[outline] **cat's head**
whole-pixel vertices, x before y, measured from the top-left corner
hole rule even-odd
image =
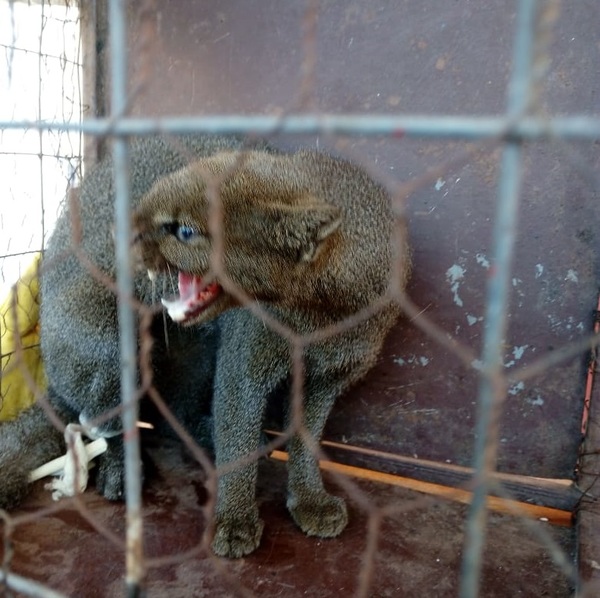
[[[300,172],[291,163],[292,158],[260,152],[233,153],[225,152],[196,162],[157,182],[141,201],[133,217],[135,235],[134,246],[147,270],[178,272],[179,298],[163,301],[173,319],[186,324],[207,321],[245,298],[289,305],[311,299],[309,295],[314,292],[315,271],[320,268],[342,220],[339,208],[323,203],[310,194]]]

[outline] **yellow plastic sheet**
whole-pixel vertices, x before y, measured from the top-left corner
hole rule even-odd
[[[16,283],[0,306],[0,363],[1,367],[0,386],[0,422],[12,419],[35,401],[34,387],[44,392],[48,384],[43,367],[39,342],[39,280],[38,276],[41,254],[38,254],[27,270]]]

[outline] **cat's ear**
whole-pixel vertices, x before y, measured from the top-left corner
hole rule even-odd
[[[337,231],[342,222],[342,214],[338,207],[319,202],[308,202],[298,205],[272,204],[267,206],[265,216],[271,230],[271,236],[267,230],[267,238],[280,250],[292,256],[299,262],[311,262],[317,257],[326,240]]]

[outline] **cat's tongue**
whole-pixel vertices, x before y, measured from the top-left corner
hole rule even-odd
[[[220,285],[215,282],[205,285],[202,280],[202,278],[189,273],[179,272],[178,277],[178,281],[179,297],[171,300],[162,299],[162,303],[166,307],[170,317],[177,322],[182,322],[196,316],[213,302],[219,294],[221,290]]]

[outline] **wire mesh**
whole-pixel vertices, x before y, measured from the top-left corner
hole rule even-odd
[[[489,521],[489,509],[503,508],[540,543],[559,572],[582,595],[593,595],[594,587],[581,581],[573,558],[549,530],[529,520],[526,506],[496,473],[506,398],[519,392],[519,385],[596,345],[596,340],[574,321],[568,324],[577,333],[555,350],[519,368],[506,369],[505,346],[512,293],[520,284],[513,271],[521,186],[528,141],[554,144],[583,175],[595,193],[598,189],[597,171],[565,141],[597,140],[600,136],[600,118],[587,114],[548,116],[543,109],[540,87],[550,71],[553,32],[559,22],[560,1],[521,0],[518,5],[507,111],[502,116],[417,116],[398,114],[321,114],[316,108],[318,19],[327,8],[314,0],[307,2],[301,21],[303,59],[294,113],[271,115],[199,115],[175,117],[131,116],[132,101],[152,76],[148,65],[139,69],[133,93],[128,85],[128,2],[109,0],[111,113],[81,122],[82,109],[77,7],[73,5],[3,3],[2,44],[6,54],[6,88],[15,90],[15,72],[30,70],[18,57],[35,62],[36,88],[25,92],[36,100],[27,112],[20,103],[24,93],[15,94],[11,108],[0,116],[3,162],[20,155],[25,172],[39,171],[32,188],[24,190],[22,168],[1,196],[14,199],[14,206],[2,203],[2,264],[3,296],[18,277],[31,253],[43,249],[58,208],[49,198],[65,196],[56,190],[75,187],[80,175],[82,134],[111,138],[115,172],[115,235],[117,280],[109,280],[82,252],[74,251],[96,279],[111,286],[119,298],[120,369],[126,476],[126,540],[94,511],[94,504],[76,497],[26,513],[2,513],[4,524],[3,566],[0,579],[6,590],[34,596],[63,595],[42,585],[36,575],[25,576],[12,570],[19,530],[29,522],[72,508],[114,549],[125,552],[125,577],[128,595],[169,591],[169,585],[148,583],[149,574],[173,563],[186,564],[203,557],[226,590],[238,595],[270,594],[257,584],[257,568],[243,577],[236,566],[216,558],[210,548],[217,477],[268,454],[286,458],[280,450],[295,433],[330,470],[331,479],[366,518],[360,566],[350,590],[358,596],[381,595],[374,589],[390,522],[437,507],[439,487],[413,486],[425,494],[391,499],[380,506],[373,490],[354,480],[370,468],[347,469],[330,465],[326,458],[341,448],[329,444],[324,450],[304,428],[303,390],[307,370],[306,348],[355,328],[393,302],[401,307],[407,321],[479,375],[477,420],[475,425],[473,482],[464,483],[463,496],[455,488],[445,496],[471,504],[457,528],[466,527],[459,587],[445,588],[438,579],[422,592],[432,595],[448,595],[457,591],[465,598],[488,594],[482,587],[482,570],[486,547],[494,546],[486,530],[506,522]],[[223,266],[222,209],[217,180],[212,181],[210,233],[214,236],[211,267],[232,296],[290,345],[292,379],[290,393],[293,414],[290,425],[265,446],[238,462],[215,468],[182,425],[177,422],[153,384],[151,325],[157,311],[135,304],[132,277],[128,137],[137,135],[170,137],[182,133],[244,134],[249,136],[318,135],[326,139],[388,137],[400,144],[413,138],[470,141],[448,157],[435,154],[429,169],[401,183],[372,160],[366,162],[348,145],[338,146],[342,154],[364,163],[365,169],[389,190],[395,216],[400,219],[406,212],[406,202],[414,194],[441,190],[462,168],[481,163],[479,156],[502,149],[491,254],[476,259],[488,271],[481,353],[452,330],[447,330],[414,298],[405,293],[400,272],[393,272],[387,294],[360,312],[328,328],[301,335],[273,317],[232,282]],[[144,530],[137,407],[139,395],[136,366],[139,361],[141,388],[151,396],[161,414],[184,441],[205,473],[202,489],[208,496],[203,508],[205,525],[186,549],[172,554],[144,554],[144,533],[161,537],[161,530]],[[27,9],[28,23],[39,19],[40,26],[33,38],[37,45],[22,47],[18,13]],[[151,58],[162,37],[159,29],[140,27],[141,55]],[[449,283],[457,306],[465,269],[460,260],[438,285]],[[0,345],[0,354],[17,364],[3,362],[3,373],[22,367],[27,348],[20,343],[10,356]],[[64,55],[46,51],[45,39],[58,34],[50,28],[55,21],[64,39]],[[40,209],[11,219],[24,194],[39,202]],[[145,1],[140,13],[151,22],[157,6]],[[24,247],[10,230],[34,231]],[[19,295],[14,292],[8,318],[15,321]],[[416,595],[413,589],[389,588],[390,595]],[[396,255],[402,254],[402,238],[392,237]],[[59,90],[44,87],[46,80],[60,80]],[[298,588],[282,586],[276,590],[291,595]],[[136,339],[136,314],[140,322],[140,347]],[[58,96],[63,100],[54,108],[48,98]],[[513,350],[514,361],[518,360],[524,345]],[[395,392],[391,401],[409,400]],[[445,62],[441,57],[434,68],[443,70]],[[40,382],[26,375],[30,388]],[[412,363],[427,358],[411,355]],[[312,588],[326,596],[327,588]],[[494,504],[492,495],[505,500]],[[566,276],[577,277],[575,269]]]

